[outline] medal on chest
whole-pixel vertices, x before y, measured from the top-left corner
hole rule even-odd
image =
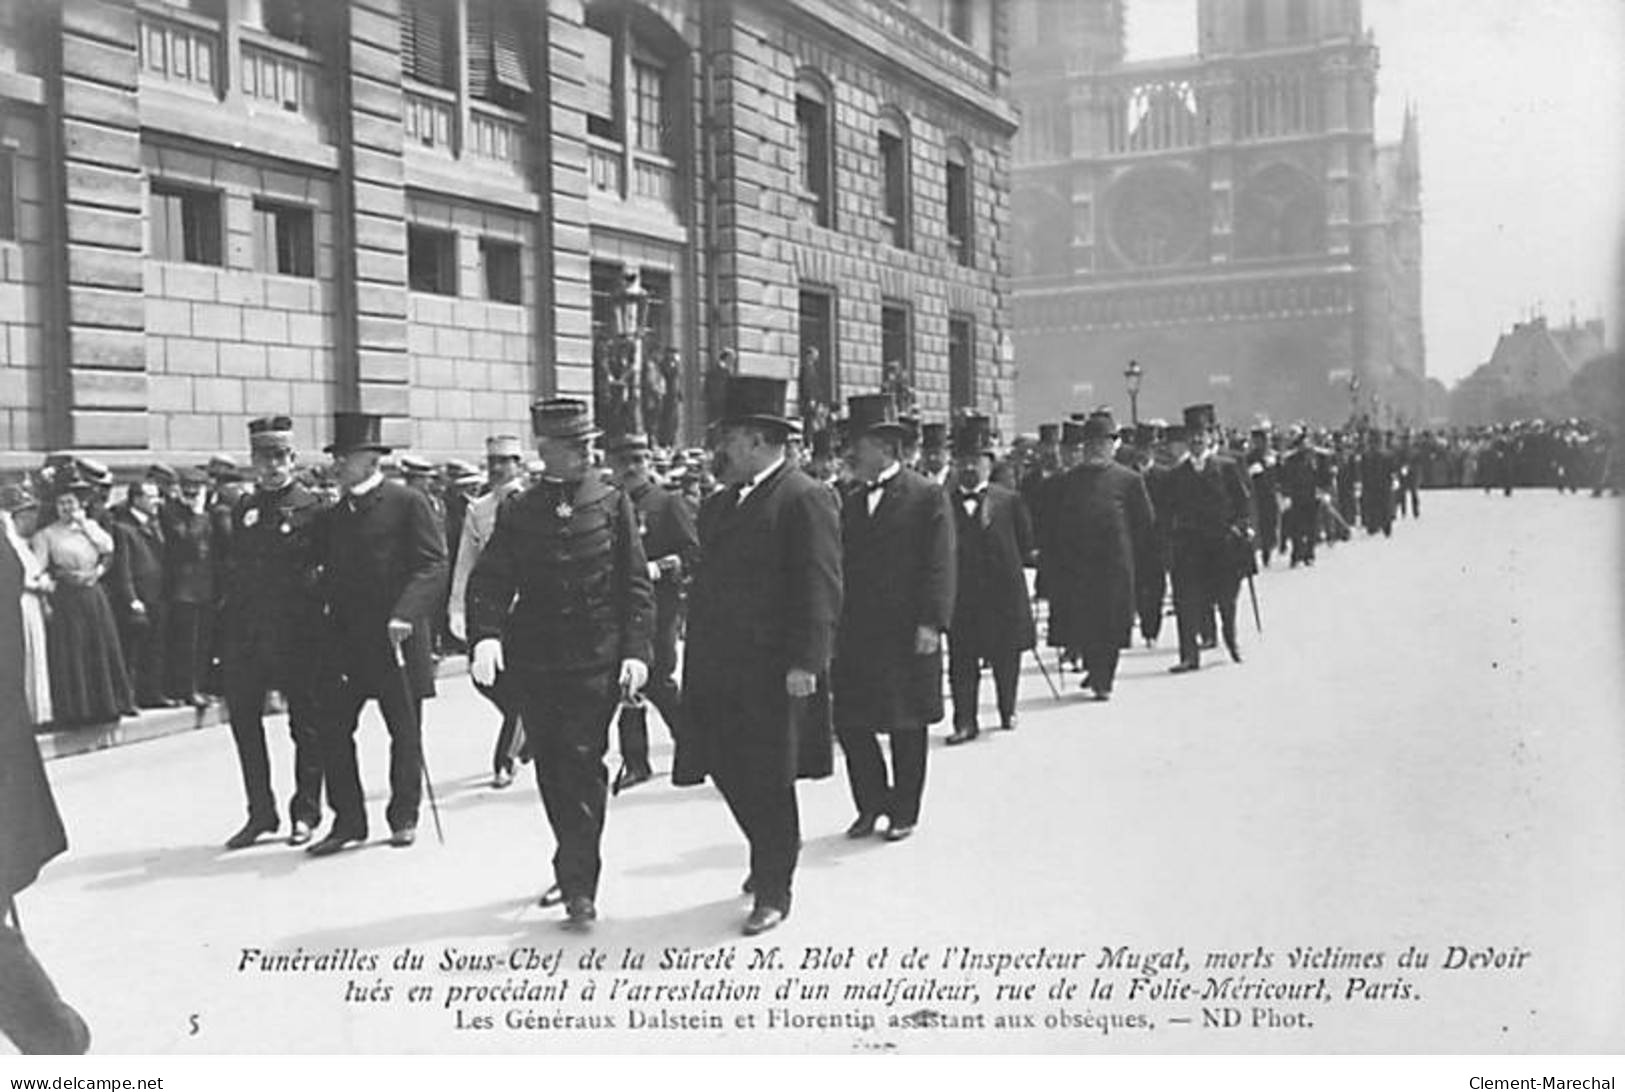
[[[255,508],[250,508],[244,513],[243,520],[243,526],[246,528],[253,528],[258,522],[260,514],[259,509]]]
[[[562,522],[569,521],[573,515],[574,510],[568,499],[560,501],[554,509],[555,516]]]

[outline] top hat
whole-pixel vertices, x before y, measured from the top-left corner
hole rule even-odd
[[[1081,445],[1087,438],[1085,431],[1085,421],[1070,419],[1060,424],[1060,442],[1062,447],[1073,447]]]
[[[1141,422],[1134,426],[1134,441],[1138,446],[1147,447],[1154,445],[1159,440],[1159,433],[1158,426],[1150,422]]]
[[[980,414],[966,414],[958,423],[953,438],[953,453],[955,457],[976,456],[992,453],[992,422],[990,417]]]
[[[548,398],[535,400],[530,409],[533,433],[536,437],[561,440],[589,441],[600,435],[600,431],[593,426],[588,405],[584,400],[571,398]]]
[[[524,458],[525,452],[522,441],[517,435],[505,434],[488,437],[485,443],[485,453],[487,458]]]
[[[943,450],[947,446],[948,436],[948,425],[944,422],[926,422],[921,425],[920,432],[920,445],[922,450],[926,452]]]
[[[1115,424],[1110,414],[1097,411],[1090,414],[1082,424],[1081,435],[1084,442],[1095,441],[1114,438],[1116,434]]]
[[[756,424],[776,426],[788,432],[796,424],[786,415],[787,382],[783,378],[755,375],[744,375],[729,373],[725,378],[718,422],[724,424]]]
[[[645,433],[624,433],[605,438],[602,445],[607,454],[616,454],[645,453],[651,450],[650,440]]]
[[[1183,412],[1184,426],[1188,432],[1194,432],[1212,430],[1216,425],[1216,413],[1213,404],[1197,404],[1185,407]]]
[[[282,449],[291,448],[293,444],[293,423],[290,417],[283,415],[273,415],[249,421],[248,428],[251,449]]]
[[[1058,423],[1045,423],[1038,426],[1038,443],[1042,445],[1047,444],[1053,444],[1059,441],[1061,428]]]
[[[870,433],[902,440],[911,439],[911,430],[899,416],[893,395],[881,393],[849,396],[848,401],[847,434],[848,440],[855,440],[862,435]]]
[[[386,454],[393,450],[382,442],[382,420],[381,415],[347,411],[336,411],[333,416],[334,429],[332,442],[323,449],[328,454],[346,454],[358,451],[372,451]]]

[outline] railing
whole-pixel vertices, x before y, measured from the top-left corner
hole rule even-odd
[[[589,174],[591,187],[595,190],[606,192],[616,197],[621,197],[624,191],[623,180],[623,151],[619,145],[599,142],[596,138],[589,138]]]
[[[1201,108],[1194,81],[1175,77],[1120,84],[1107,90],[1107,149],[1110,154],[1189,148],[1201,142],[1203,135]]]
[[[319,126],[326,121],[325,90],[322,67],[313,52],[298,45],[272,38],[249,37],[246,31],[241,41],[241,90],[251,105],[267,107],[296,115]]]
[[[455,155],[456,117],[456,98],[453,92],[423,84],[405,82],[405,104],[403,124],[407,142],[450,155]]]
[[[143,8],[139,16],[139,62],[142,79],[153,79],[218,96],[220,92],[221,60],[221,32],[217,22],[180,11],[160,13]]]
[[[633,174],[632,197],[656,203],[668,209],[676,209],[676,167],[670,160],[637,152],[633,158]]]
[[[525,135],[523,118],[482,103],[473,103],[471,107],[468,149],[472,155],[505,164],[516,170],[522,169],[524,161]]]

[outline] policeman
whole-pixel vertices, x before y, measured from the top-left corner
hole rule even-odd
[[[294,791],[290,807],[290,846],[307,843],[320,819],[323,776],[310,654],[321,610],[314,592],[314,528],[323,503],[292,476],[296,460],[292,420],[282,415],[253,420],[248,427],[251,458],[259,489],[239,499],[230,512],[229,548],[223,559],[221,622],[224,694],[247,797],[248,821],[225,845],[238,850],[277,830],[279,822],[272,786],[262,717],[267,691],[278,690],[286,700],[294,749]]]
[[[663,489],[649,471],[651,448],[646,434],[627,434],[608,438],[604,447],[616,480],[635,506],[654,597],[653,659],[647,693],[675,739],[679,730],[680,695],[676,680],[678,627],[681,619],[684,587],[699,549],[694,510],[683,495]],[[624,705],[619,716],[619,738],[623,767],[615,779],[615,792],[649,781],[652,774],[649,762],[646,708],[641,703]]]
[[[474,681],[489,687],[502,672],[512,672],[544,807],[558,844],[553,867],[570,927],[585,928],[596,918],[596,895],[601,867],[600,845],[607,797],[606,753],[608,722],[618,702],[636,698],[647,679],[654,611],[651,583],[632,501],[621,489],[591,472],[590,441],[596,436],[585,401],[547,398],[532,405],[532,423],[544,469],[538,481],[501,505],[495,528],[469,578],[466,609]]]

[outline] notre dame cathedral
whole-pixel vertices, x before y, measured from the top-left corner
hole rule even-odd
[[[1402,139],[1391,147],[1377,144],[1373,124],[1379,51],[1362,19],[1360,0],[1198,0],[1198,54],[1125,63],[1124,0],[1011,0],[1012,91],[1022,113],[1013,180],[1018,421],[1023,428],[1101,403],[1128,409],[1124,373],[1132,359],[1144,372],[1139,417],[1176,417],[1182,404],[1212,401],[1227,424],[1245,425],[1260,417],[1341,423],[1354,415],[1391,428],[1422,423],[1426,383],[1421,308],[1421,219],[1418,133],[1414,111],[1407,109]]]

